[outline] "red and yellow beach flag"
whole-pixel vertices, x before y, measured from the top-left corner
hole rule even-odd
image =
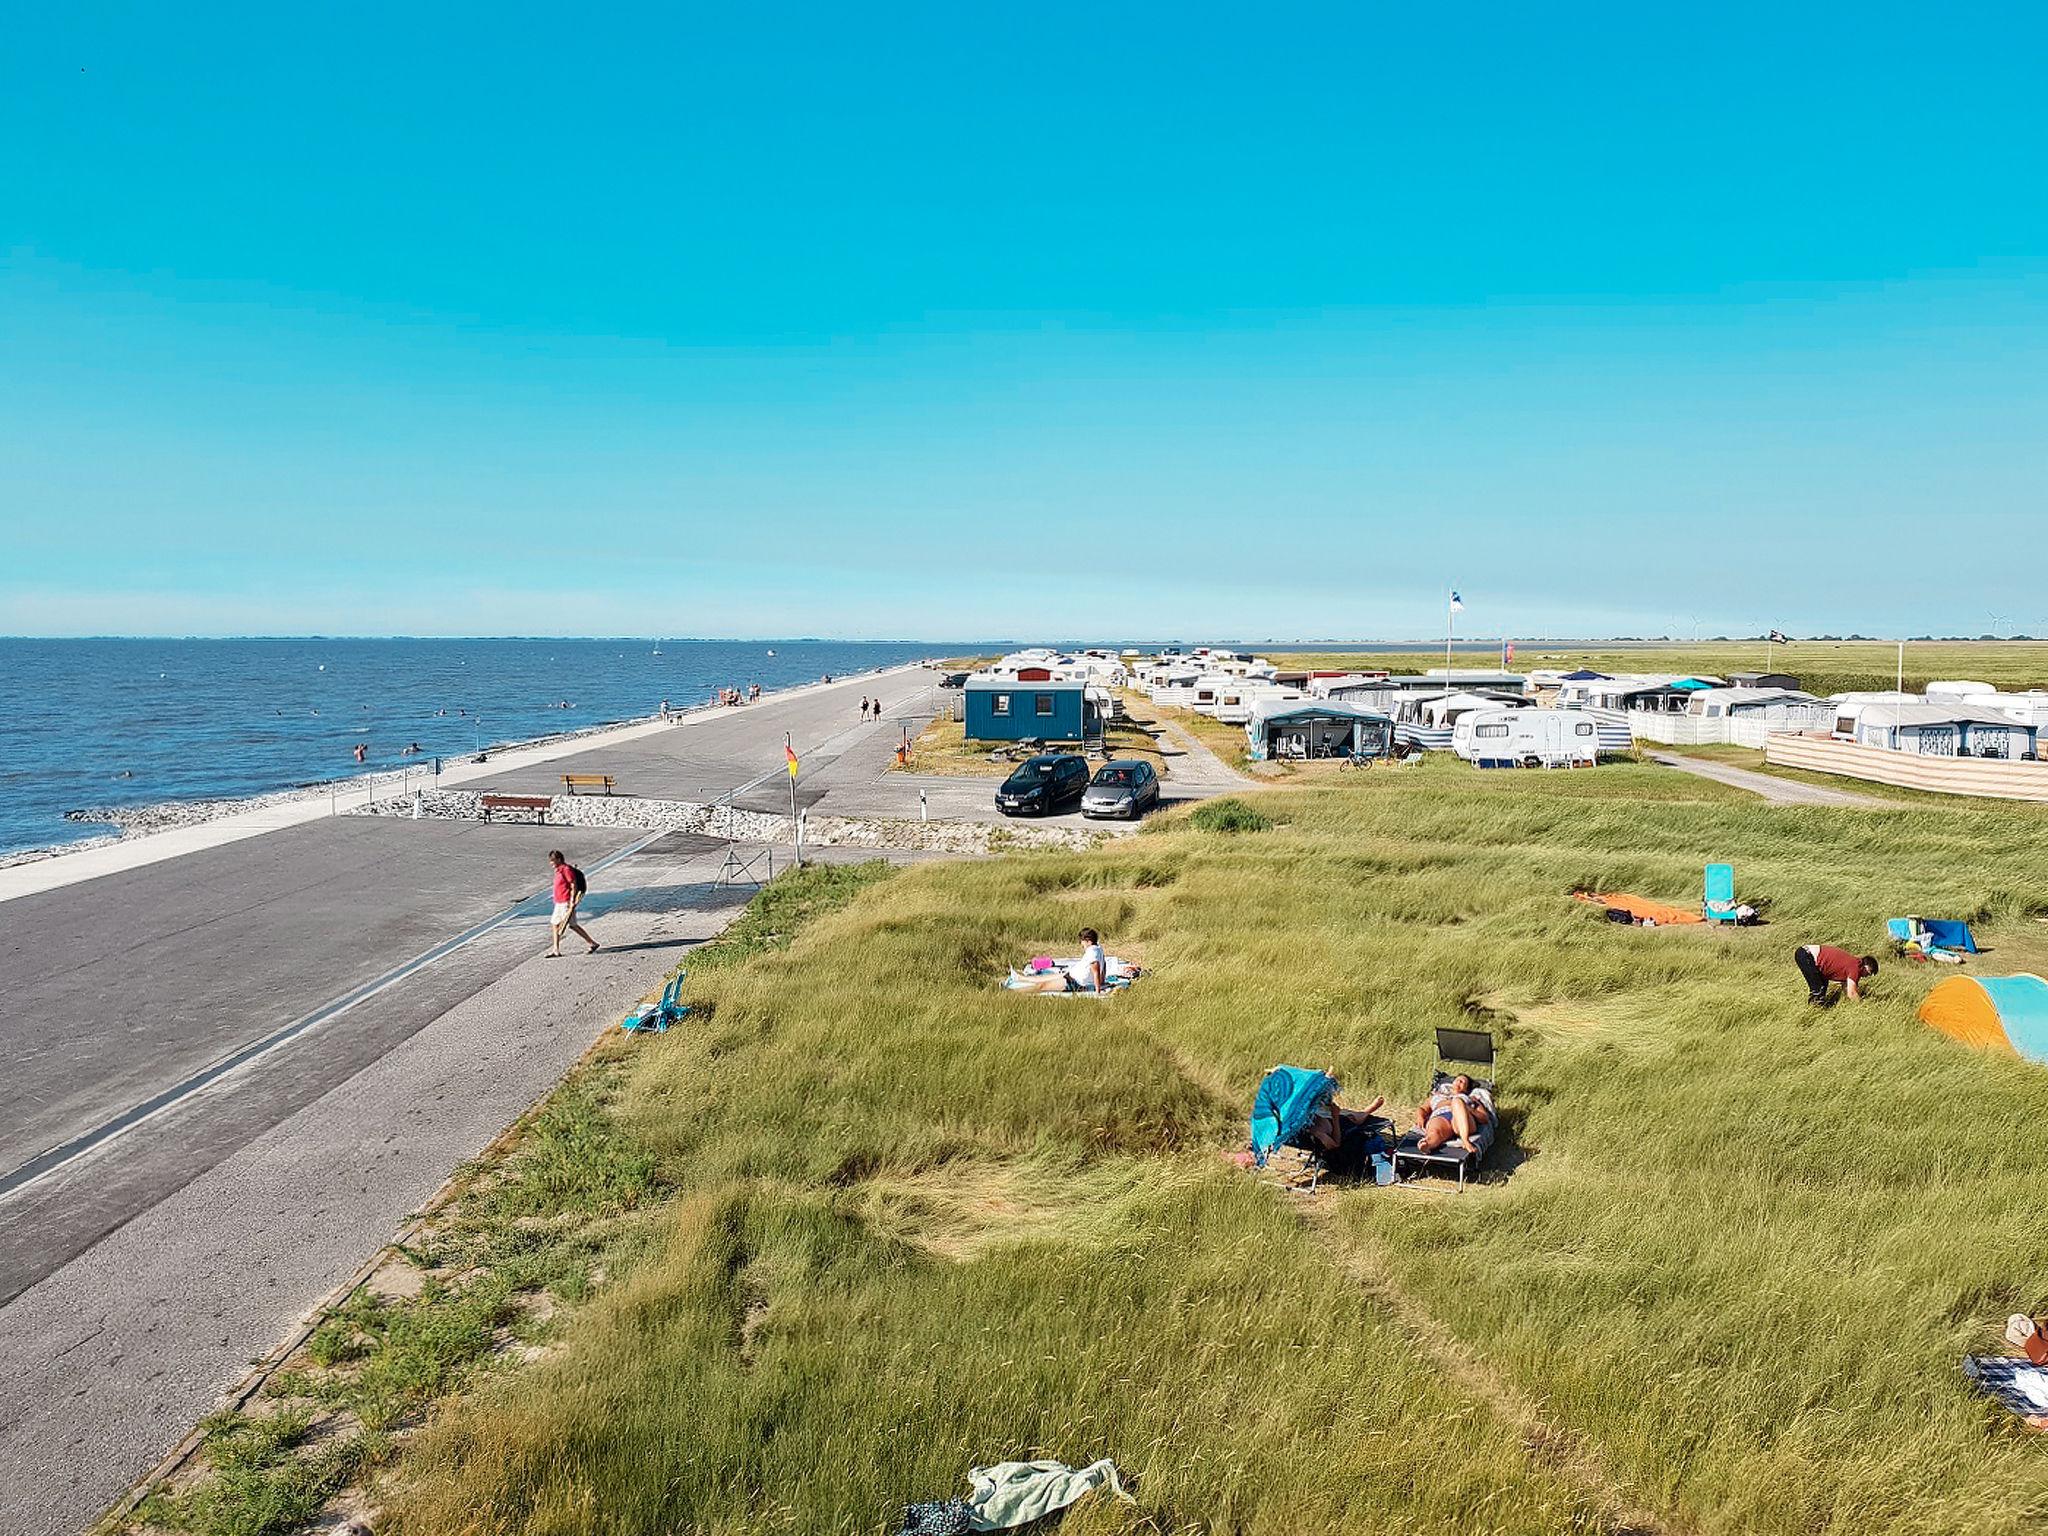
[[[787,771],[792,780],[798,776],[799,768],[799,760],[791,745],[786,743],[785,750]]]

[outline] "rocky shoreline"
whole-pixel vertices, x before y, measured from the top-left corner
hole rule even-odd
[[[806,813],[804,822],[806,847],[862,847],[981,855],[1011,849],[1086,849],[1137,830],[1133,827],[1104,828],[832,816]],[[561,795],[550,797],[547,825],[622,828],[687,832],[750,843],[787,844],[791,839],[790,818],[717,804],[623,796]],[[381,801],[352,810],[349,814],[465,821],[484,821],[480,790],[421,791],[418,795]],[[499,819],[515,819],[516,813],[498,812]]]

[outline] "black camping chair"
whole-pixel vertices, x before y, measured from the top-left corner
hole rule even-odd
[[[1415,1176],[1428,1171],[1455,1173],[1460,1190],[1490,1153],[1499,1133],[1498,1087],[1494,1077],[1495,1045],[1490,1031],[1440,1027],[1436,1031],[1439,1064],[1432,1077],[1432,1095],[1462,1072],[1470,1077],[1473,1088],[1483,1088],[1494,1101],[1494,1113],[1475,1138],[1477,1149],[1469,1152],[1450,1141],[1427,1153],[1420,1149],[1421,1130],[1412,1128],[1405,1132],[1392,1154],[1396,1177]]]

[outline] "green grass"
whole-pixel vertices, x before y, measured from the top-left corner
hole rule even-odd
[[[1779,671],[1799,676],[1803,689],[1821,696],[1843,691],[1891,689],[1896,681],[1898,653],[1894,642],[1808,641],[1769,647],[1759,641],[1604,647],[1519,646],[1512,665],[1515,670],[1588,668],[1609,673]],[[1974,679],[2009,691],[2048,686],[2048,641],[1910,642],[1905,651],[1905,686],[1913,691],[1939,679]],[[1442,664],[1441,648],[1434,656],[1412,652],[1282,652],[1270,656],[1281,667],[1315,669],[1360,667],[1412,674]],[[1486,668],[1497,664],[1497,657],[1460,651],[1453,660],[1459,668]]]
[[[1230,833],[1267,831],[1275,824],[1268,816],[1237,798],[1226,797],[1200,804],[1187,817],[1188,824],[1205,831]]]
[[[570,1313],[546,1359],[480,1380],[407,1446],[383,1492],[393,1532],[883,1532],[903,1501],[960,1492],[968,1465],[1014,1456],[1117,1457],[1141,1505],[1076,1510],[1063,1532],[1227,1530],[1305,1536],[1361,1530],[2020,1533],[2048,1507],[2048,1452],[1963,1389],[1956,1357],[1996,1343],[2005,1314],[2048,1304],[2048,1232],[2039,1220],[2037,1126],[2048,1113],[2048,1071],[1962,1049],[1913,1020],[1930,973],[1888,963],[1867,1004],[1812,1011],[1787,954],[1809,938],[1877,949],[1885,917],[1910,910],[1976,921],[1990,972],[2048,964],[2048,822],[1910,806],[1858,811],[1778,806],[1658,767],[1619,765],[1581,774],[1481,774],[1439,760],[1402,772],[1242,799],[1269,829],[1221,837],[1178,815],[1147,836],[1088,854],[922,867],[861,888],[786,944],[779,918],[700,977],[712,1016],[626,1059],[602,1112],[663,1192],[640,1261]],[[1432,1026],[1478,1021],[1501,1036],[1506,1174],[1470,1191],[1345,1189],[1304,1208],[1223,1165],[1259,1075],[1278,1060],[1331,1068],[1354,1097],[1412,1103],[1428,1079]],[[1739,931],[1617,929],[1565,893],[1581,885],[1692,900],[1708,859],[1731,859],[1744,897],[1769,897],[1772,926]],[[1153,967],[1132,992],[1104,1005],[1017,998],[994,986],[1006,962],[1058,946],[1082,922]]]
[[[204,1483],[182,1493],[152,1495],[138,1511],[138,1518],[158,1528],[208,1536],[281,1536],[300,1529],[359,1473],[377,1446],[373,1438],[356,1432],[316,1436],[311,1408],[294,1404],[272,1414],[223,1413],[208,1421],[211,1474]]]

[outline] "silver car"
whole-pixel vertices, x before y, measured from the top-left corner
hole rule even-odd
[[[1120,759],[1107,762],[1098,770],[1082,797],[1081,808],[1083,815],[1090,818],[1123,817],[1136,819],[1158,804],[1161,792],[1156,772],[1147,761],[1136,759]]]

